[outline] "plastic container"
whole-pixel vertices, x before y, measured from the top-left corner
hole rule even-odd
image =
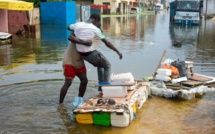
[[[151,94],[157,96],[161,96],[159,97],[163,96],[165,88],[156,87],[152,86],[153,87],[150,87]]]
[[[127,94],[127,90],[126,86],[103,86],[102,88],[103,92],[103,96],[101,96],[105,98],[120,97],[125,97]]]
[[[147,88],[142,88],[140,93],[137,98],[136,105],[137,109],[140,109],[145,101],[146,101],[148,97],[149,89]]]
[[[170,69],[164,69],[160,68],[157,70],[157,74],[162,75],[170,76],[172,74],[172,70]]]
[[[110,117],[110,113],[94,113],[93,116],[93,120],[94,124],[106,126],[110,126],[111,124]]]
[[[133,119],[133,115],[134,113],[132,107],[129,107],[127,111],[123,112],[123,114],[111,113],[111,125],[117,127],[125,127],[129,125],[129,124]]]
[[[76,115],[76,119],[77,123],[82,124],[93,124],[93,117],[92,113],[86,113],[84,114],[78,114]]]
[[[132,106],[133,111],[136,115],[137,110],[136,101]]]
[[[155,78],[157,80],[166,81],[170,81],[172,79],[168,76],[162,75],[157,74]]]
[[[111,74],[110,78],[112,82],[121,82],[134,83],[134,79],[133,75],[129,72],[127,73],[115,74]]]

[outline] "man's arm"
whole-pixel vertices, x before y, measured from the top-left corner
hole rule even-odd
[[[68,37],[68,41],[69,40],[74,43],[82,44],[87,46],[91,46],[92,45],[92,41],[84,41],[79,39],[75,37],[74,33],[73,33]]]
[[[118,54],[120,59],[122,59],[123,56],[121,52],[120,52],[115,48],[113,44],[106,39],[102,39],[102,40],[108,48],[112,49],[114,51]]]

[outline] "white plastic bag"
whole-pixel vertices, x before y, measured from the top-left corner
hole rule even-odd
[[[178,97],[183,99],[190,100],[194,98],[195,98],[195,93],[191,90],[179,90],[177,95]]]
[[[215,93],[215,88],[211,87],[211,88],[207,86],[202,86],[202,88],[205,94],[210,94]]]
[[[171,89],[168,89],[164,90],[164,92],[163,96],[166,98],[173,98],[177,96],[178,91],[177,91]]]
[[[171,82],[174,83],[178,83],[183,81],[187,81],[188,80],[187,77],[179,77],[181,78],[172,79]]]
[[[170,64],[176,60],[173,59],[165,59],[165,60],[161,65],[163,66],[165,64],[169,66],[170,65],[172,65]]]
[[[159,97],[163,96],[164,92],[164,88],[154,87],[150,87],[151,93],[151,94],[157,96],[161,96]]]
[[[81,97],[75,97],[72,102],[72,109],[74,109],[74,110],[78,108],[78,107],[84,103],[84,99]]]

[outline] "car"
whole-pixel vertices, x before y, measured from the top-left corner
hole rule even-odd
[[[148,8],[148,11],[153,11],[155,9],[152,8]]]

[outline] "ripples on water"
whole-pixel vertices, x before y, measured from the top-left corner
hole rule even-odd
[[[71,110],[70,102],[77,94],[78,82],[77,78],[67,94],[64,105],[58,105],[59,92],[63,83],[62,66],[62,57],[67,45],[66,38],[69,33],[63,28],[66,26],[41,26],[41,39],[25,38],[21,40],[16,37],[12,46],[6,45],[0,47],[0,85],[13,84],[10,86],[0,87],[0,119],[2,122],[0,126],[0,133],[4,132],[13,133],[17,132],[24,133],[42,133],[55,132],[63,133],[65,132],[86,134],[91,133],[98,134],[102,133],[106,134],[113,133],[136,133],[140,134],[173,133],[180,133],[185,134],[190,133],[194,134],[198,133],[211,134],[215,132],[215,111],[214,94],[205,96],[188,101],[167,99],[156,97],[150,99],[144,104],[142,109],[137,113],[138,119],[133,121],[128,127],[124,128],[106,127],[94,125],[80,125],[69,119],[69,114]],[[211,21],[202,21],[201,27],[188,27],[172,26],[169,22],[169,14],[161,13],[156,15],[132,16],[103,18],[102,23],[102,28],[107,37],[123,54],[123,59],[119,60],[116,53],[111,51],[98,41],[94,44],[98,50],[102,52],[112,62],[112,72],[117,73],[131,72],[135,78],[140,79],[150,75],[154,72],[157,65],[164,50],[167,50],[167,58],[195,61],[194,72],[206,75],[215,76],[215,52],[215,40],[214,35],[215,23]],[[92,66],[86,63],[88,71],[88,78],[93,81],[97,80],[96,69]],[[90,83],[84,98],[87,99],[98,93],[93,83]],[[175,47],[171,45],[176,41],[182,42],[182,47]],[[53,82],[36,82],[39,80],[52,80],[50,79],[61,80]],[[30,80],[35,82],[31,84],[24,84],[12,85],[15,83],[29,82]],[[51,33],[56,33],[56,35],[50,34]]]
[[[1,88],[0,89],[0,99],[1,103],[0,108],[0,120],[3,121],[0,126],[0,130],[10,133],[18,132],[23,133],[48,133],[46,132],[65,133],[67,132],[72,134],[76,133],[91,134],[97,134],[101,133],[108,134],[113,133],[115,134],[120,132],[124,134],[129,133],[136,133],[143,134],[141,133],[151,134],[160,133],[164,134],[171,133],[180,133],[184,134],[191,133],[193,134],[198,133],[206,133],[211,134],[214,132],[215,106],[214,102],[215,94],[202,96],[202,98],[198,98],[187,101],[172,99],[166,99],[158,97],[154,97],[153,99],[149,99],[137,113],[138,119],[134,119],[128,127],[124,128],[106,127],[94,125],[84,125],[78,124],[70,118],[71,112],[71,107],[70,103],[72,98],[78,94],[78,83],[74,83],[70,89],[65,99],[64,105],[58,105],[59,90],[64,82],[56,81],[54,82],[38,82],[30,84],[25,84]],[[85,100],[98,93],[94,85],[95,83],[89,83],[85,96]]]

